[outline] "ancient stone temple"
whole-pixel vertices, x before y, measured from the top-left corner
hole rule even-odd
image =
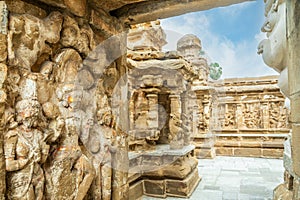
[[[0,144],[0,199],[92,199],[109,200],[136,199],[144,194],[160,197],[171,196],[189,196],[200,180],[196,166],[198,161],[192,156],[204,154],[212,157],[216,154],[243,155],[248,152],[253,156],[279,155],[282,150],[282,140],[288,128],[284,116],[283,97],[278,92],[273,78],[254,80],[226,80],[220,83],[208,79],[208,65],[197,51],[201,50],[201,41],[193,36],[185,37],[179,42],[177,51],[165,53],[160,50],[165,41],[163,32],[155,20],[191,12],[239,3],[247,0],[200,1],[172,0],[163,1],[143,0],[2,0],[0,4]],[[299,2],[295,0],[265,0],[267,18],[262,30],[267,33],[267,39],[261,42],[258,53],[262,53],[265,63],[280,72],[279,83],[281,91],[291,100],[291,113],[288,120],[292,129],[289,140],[284,143],[285,181],[275,189],[275,199],[300,199],[300,158],[299,133],[300,66],[299,49],[300,43]],[[224,98],[218,88],[223,88],[231,98]],[[215,118],[217,109],[222,111],[224,117],[220,119]],[[256,108],[259,103],[264,109],[258,113]],[[254,99],[254,95],[262,91],[262,95]],[[227,136],[229,131],[233,131],[235,135]],[[261,115],[260,122],[254,118]],[[189,41],[195,46],[189,46]]]
[[[128,60],[130,67],[128,75],[130,96],[129,105],[129,116],[130,120],[129,137],[129,158],[130,162],[129,167],[129,176],[130,196],[136,198],[144,194],[156,197],[176,196],[181,197],[185,197],[190,196],[197,185],[200,179],[197,168],[197,161],[193,156],[194,146],[190,144],[193,129],[192,122],[195,120],[193,110],[196,104],[195,98],[191,89],[192,81],[199,78],[198,68],[182,58],[177,51],[162,53],[161,48],[165,43],[165,34],[159,24],[159,20],[148,23],[140,24],[135,26],[129,31],[128,38]]]

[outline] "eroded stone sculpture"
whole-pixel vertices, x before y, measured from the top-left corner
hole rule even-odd
[[[282,91],[285,95],[289,95],[288,91],[287,62],[287,52],[286,29],[286,5],[285,0],[265,0],[265,14],[266,18],[265,22],[262,27],[261,30],[267,34],[267,38],[260,42],[258,49],[258,53],[261,54],[263,59],[266,64],[280,73],[279,81],[279,85]]]
[[[33,97],[24,98],[16,103],[16,120],[19,125],[6,133],[5,136],[5,153],[7,176],[7,195],[8,199],[43,199],[44,193],[44,173],[41,165],[46,161],[48,154],[49,146],[46,142],[46,135],[37,129],[38,118],[41,110],[41,106],[33,94]],[[32,91],[36,89],[29,86]]]
[[[39,70],[37,65],[41,64],[43,60],[48,58],[52,54],[52,50],[49,44],[53,44],[58,42],[60,38],[60,33],[62,26],[63,17],[61,13],[57,12],[52,12],[48,17],[44,19],[40,19],[36,17],[29,15],[25,14],[21,15],[10,15],[8,38],[8,57],[10,65],[24,68],[30,71],[35,71],[35,72]]]

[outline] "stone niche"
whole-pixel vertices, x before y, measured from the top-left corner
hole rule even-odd
[[[191,139],[194,129],[193,122],[196,116],[193,111],[196,104],[196,97],[194,93],[191,89],[192,83],[195,79],[199,79],[199,75],[197,66],[193,65],[183,58],[178,51],[166,52],[161,51],[162,47],[165,43],[165,34],[159,25],[159,21],[133,26],[128,35],[128,51],[127,55],[128,59],[129,71],[128,75],[130,99],[129,100],[129,117],[130,123],[129,130],[129,158],[130,162],[129,173],[129,181],[130,187],[129,194],[134,199],[144,194],[145,195],[164,198],[168,196],[189,197],[197,185],[200,180],[198,173],[197,166],[198,161],[193,157],[194,151],[194,145],[191,145]]]

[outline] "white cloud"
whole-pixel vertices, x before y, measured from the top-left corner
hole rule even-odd
[[[166,50],[175,50],[177,41],[185,34],[194,34],[201,38],[203,49],[210,58],[212,62],[218,62],[223,69],[223,73],[222,78],[237,77],[246,77],[270,75],[278,74],[276,72],[264,64],[261,56],[257,55],[257,44],[265,37],[264,33],[260,33],[260,29],[254,38],[250,38],[245,41],[234,42],[217,33],[212,32],[210,29],[211,20],[204,14],[200,12],[196,13],[192,13],[182,16],[166,19],[161,21],[162,26],[166,31],[167,35],[168,45],[163,48]],[[235,8],[248,6],[248,4],[237,4]]]
[[[240,3],[231,5],[229,6],[217,8],[220,11],[224,14],[231,16],[235,16],[241,14],[243,11],[245,9],[251,5],[252,3],[256,3],[254,2],[243,2],[245,3]]]
[[[255,35],[255,37],[256,41],[259,42],[263,40],[264,39],[266,39],[266,34],[262,32],[261,32]]]

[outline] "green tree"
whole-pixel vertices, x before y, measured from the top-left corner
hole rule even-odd
[[[222,66],[221,68],[219,64],[215,62],[216,63],[211,63],[210,66],[210,76],[213,80],[217,80],[221,77],[222,73]]]

